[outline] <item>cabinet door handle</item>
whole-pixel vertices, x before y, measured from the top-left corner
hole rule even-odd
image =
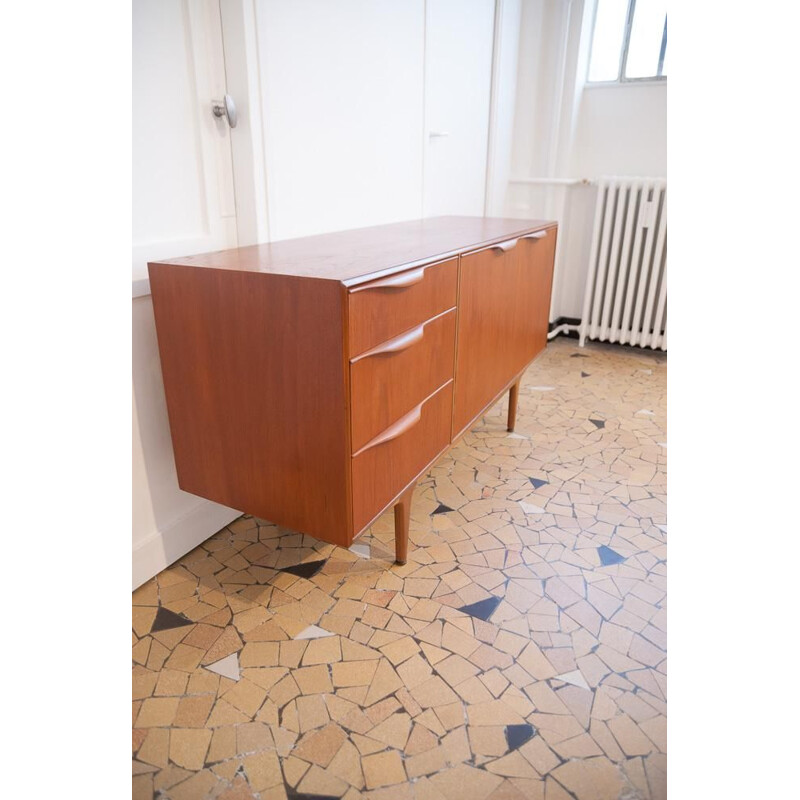
[[[526,234],[517,238],[494,245],[489,249],[507,252],[514,248],[520,239],[540,239],[546,237],[548,231],[538,231],[532,233]]]
[[[519,238],[515,238],[515,239],[502,242],[492,246],[490,249],[505,252],[507,252],[514,248],[518,242]]]
[[[397,438],[412,428],[420,421],[422,409],[425,400],[414,409],[396,422],[370,441],[352,456],[355,457],[368,450]]]
[[[415,328],[367,351],[359,356],[351,360],[351,363],[355,363],[361,359],[377,355],[400,352],[423,340],[426,323],[422,323]]]
[[[376,289],[383,289],[404,288],[420,282],[424,279],[425,268],[423,267],[395,275],[351,289],[351,293],[367,290]]]

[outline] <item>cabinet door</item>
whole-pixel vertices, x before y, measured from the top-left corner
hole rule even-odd
[[[454,437],[461,433],[546,346],[556,229],[548,229],[541,238],[521,238],[462,257],[460,265],[457,357],[453,429]]]

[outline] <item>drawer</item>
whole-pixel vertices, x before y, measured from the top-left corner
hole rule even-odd
[[[349,291],[349,356],[353,357],[400,334],[456,305],[458,258],[405,271],[355,287]]]
[[[358,533],[367,525],[449,444],[453,391],[453,383],[450,381],[380,434],[352,458],[353,515],[354,533]]]
[[[451,309],[352,359],[350,368],[351,398],[352,450],[357,452],[372,439],[428,397],[439,387],[454,377],[456,310]]]

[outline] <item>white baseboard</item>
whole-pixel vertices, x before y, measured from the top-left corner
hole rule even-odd
[[[202,501],[187,514],[163,530],[157,531],[133,547],[132,567],[133,589],[137,588],[159,572],[180,558],[238,517],[243,513],[209,501]]]

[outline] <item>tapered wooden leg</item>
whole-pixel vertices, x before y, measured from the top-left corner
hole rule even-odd
[[[520,382],[518,381],[510,387],[509,394],[508,420],[507,429],[509,432],[513,432],[515,428],[518,396]]]
[[[410,517],[412,495],[414,486],[412,486],[400,497],[394,507],[395,525],[395,534],[396,564],[401,565],[406,564],[407,559]]]

